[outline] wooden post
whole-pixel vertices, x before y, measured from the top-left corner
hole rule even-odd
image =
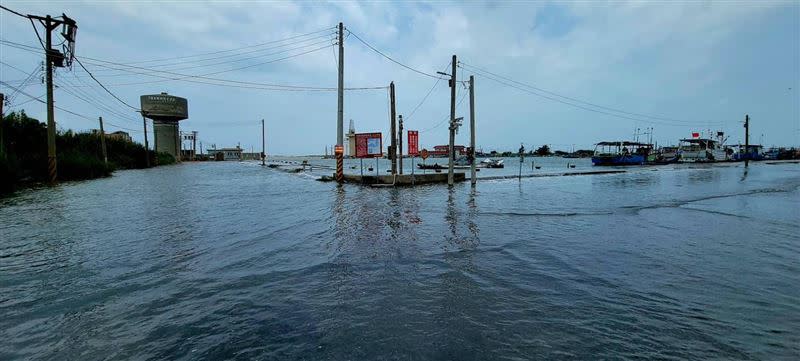
[[[451,63],[452,63],[450,87],[451,87],[451,96],[450,119],[448,151],[448,185],[452,186],[454,183],[454,152],[455,132],[456,126],[455,122],[456,94],[457,79],[456,75],[457,67],[457,56],[453,54]]]
[[[197,131],[192,131],[192,161],[196,161],[196,137]]]
[[[475,146],[476,148],[475,139],[476,134],[475,123],[474,96],[474,76],[470,74],[469,83],[470,111],[470,151],[471,165],[470,169],[471,175],[471,184],[474,185],[476,184],[476,171]]]
[[[399,132],[398,136],[399,146],[398,156],[399,170],[399,174],[403,175],[403,161],[402,163],[403,156],[403,119],[402,115],[399,115]]]
[[[51,56],[51,50],[52,43],[51,30],[55,28],[51,16],[47,15],[45,23],[46,42],[45,46],[46,56],[46,83],[47,105],[47,127],[48,159],[48,172],[50,184],[55,184],[57,180],[56,136],[54,113],[53,84],[53,60]]]
[[[101,147],[103,159],[106,166],[108,165],[107,156],[107,151],[105,139],[105,135],[103,121],[102,117],[99,117],[100,135],[101,143]]]
[[[397,174],[397,153],[396,134],[396,130],[395,93],[395,89],[394,84],[392,81],[390,84],[390,148],[388,152],[391,165],[391,174],[393,175]]]
[[[261,122],[262,124],[262,153],[261,151],[262,166],[265,166],[266,153],[265,152],[265,123],[263,117]]]
[[[745,120],[744,126],[745,130],[745,167],[749,167],[749,158],[750,156],[749,151],[750,153],[749,146],[749,115],[746,115]]]

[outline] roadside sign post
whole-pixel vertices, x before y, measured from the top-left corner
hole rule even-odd
[[[425,162],[429,155],[429,153],[427,149],[422,149],[419,153],[423,161],[423,174],[425,174],[426,173]]]
[[[382,133],[355,133],[356,152],[355,157],[361,159],[362,168],[361,173],[363,177],[363,158],[376,158],[376,176],[379,175],[379,158],[383,156],[382,149]]]

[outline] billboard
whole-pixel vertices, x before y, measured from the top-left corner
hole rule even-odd
[[[170,121],[178,121],[188,118],[188,103],[186,99],[162,93],[157,95],[142,95],[140,98],[141,109],[146,118]]]
[[[414,131],[410,130],[408,132],[408,155],[413,156],[419,155],[418,154],[418,131]]]
[[[358,158],[363,158],[382,157],[382,133],[355,133],[356,147],[356,152],[355,156]]]

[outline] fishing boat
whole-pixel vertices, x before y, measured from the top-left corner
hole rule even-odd
[[[664,146],[659,149],[656,153],[656,157],[654,164],[667,164],[674,163],[678,162],[678,147],[674,146]]]
[[[707,138],[701,138],[681,139],[678,151],[678,161],[682,163],[711,162],[717,162],[729,160],[729,154],[723,146],[724,138],[719,134],[720,139],[718,140]]]
[[[755,161],[764,160],[763,150],[763,146],[759,145],[744,145],[740,144],[736,146],[737,150],[733,155],[733,160],[738,161],[750,160]]]
[[[591,159],[594,166],[615,166],[638,165],[643,165],[647,160],[653,148],[651,144],[627,141],[604,141],[596,144],[594,154]]]
[[[483,167],[488,168],[504,168],[504,160],[502,159],[494,159],[488,158],[486,159],[485,159],[480,163]]]

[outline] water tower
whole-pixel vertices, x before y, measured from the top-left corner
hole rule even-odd
[[[154,138],[154,148],[156,152],[162,152],[170,154],[175,157],[176,160],[180,160],[180,142],[179,121],[183,120],[188,118],[188,101],[184,98],[168,95],[165,91],[160,94],[154,95],[142,95],[140,98],[141,108],[143,116],[153,120]]]

